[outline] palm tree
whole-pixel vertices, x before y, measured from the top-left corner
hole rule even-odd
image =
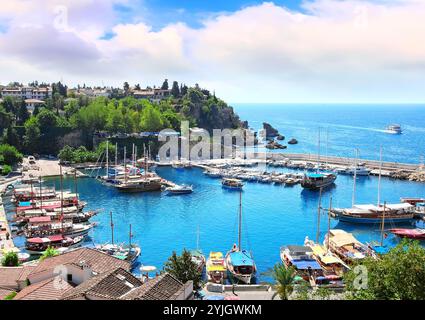
[[[271,299],[273,299],[278,295],[283,300],[287,300],[293,291],[294,287],[294,282],[296,274],[295,269],[292,267],[286,268],[282,263],[278,263],[273,267],[272,276],[276,282],[276,292]]]

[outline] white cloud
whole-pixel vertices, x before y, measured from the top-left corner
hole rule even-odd
[[[46,8],[39,1],[8,1],[12,5],[0,7],[0,21],[13,13],[9,23],[10,29],[0,37],[0,64],[6,68],[0,75],[0,82],[34,80],[33,75],[26,77],[23,66],[30,66],[28,70],[38,69],[48,73],[50,81],[64,77],[65,81],[93,83],[102,81],[116,85],[126,81],[145,84],[158,83],[165,77],[189,83],[197,82],[216,90],[218,95],[232,101],[297,101],[301,102],[372,101],[413,102],[424,101],[423,87],[425,83],[425,3],[413,0],[383,1],[350,1],[325,0],[305,1],[302,14],[270,3],[245,8],[233,13],[221,14],[205,20],[202,29],[192,29],[182,23],[169,25],[158,31],[153,31],[148,24],[140,22],[116,24],[113,3],[134,3],[124,0],[107,0],[48,1]],[[60,3],[67,3],[69,27],[65,31],[55,28],[55,7]],[[15,74],[5,62],[9,59],[20,62],[21,79],[12,79]],[[112,29],[115,35],[112,39],[100,40],[99,36]]]

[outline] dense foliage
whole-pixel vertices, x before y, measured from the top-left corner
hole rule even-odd
[[[192,260],[191,254],[187,250],[183,250],[182,255],[178,256],[175,251],[165,264],[164,271],[168,272],[179,280],[183,283],[191,280],[193,281],[193,285],[195,289],[199,289],[201,286],[201,274],[198,270],[197,266]]]
[[[6,175],[12,171],[12,166],[13,166],[21,162],[22,162],[23,155],[13,146],[6,144],[0,144],[0,165],[2,168],[0,174],[5,175]]]
[[[39,260],[42,261],[46,259],[46,258],[53,257],[59,255],[59,252],[52,247],[49,246],[43,253],[40,257]]]
[[[19,265],[19,261],[17,253],[12,251],[8,251],[3,257],[1,262],[2,266],[7,267],[14,267]]]
[[[63,162],[76,163],[92,162],[101,161],[107,160],[101,157],[106,154],[106,142],[102,142],[102,143],[98,145],[97,149],[95,151],[91,151],[87,150],[83,145],[77,148],[73,148],[68,145],[61,149],[58,155],[59,159]],[[116,150],[114,145],[109,144],[108,149],[108,153],[111,161],[115,156]]]
[[[364,300],[425,300],[425,249],[417,242],[405,240],[390,250],[388,254],[383,255],[379,260],[368,258],[359,264],[367,271],[366,278],[366,282],[362,282],[365,288],[359,287],[359,277],[361,274],[354,268],[344,276],[350,298]]]
[[[133,96],[128,82],[123,85],[124,90],[112,89],[111,98],[101,97],[91,98],[73,93],[67,94],[67,87],[60,83],[53,84],[53,97],[46,100],[44,104],[36,106],[31,115],[28,111],[24,101],[15,98],[5,97],[0,105],[0,137],[3,143],[7,143],[28,154],[55,154],[66,145],[71,145],[70,141],[75,142],[73,147],[82,145],[91,151],[93,143],[93,134],[101,132],[111,135],[121,134],[121,135],[144,132],[157,132],[168,127],[180,132],[180,125],[182,120],[188,120],[191,126],[198,126],[210,130],[214,128],[233,128],[240,127],[241,123],[231,107],[205,89],[201,89],[198,85],[190,88],[185,85],[179,86],[177,82],[173,80],[169,97],[153,102],[146,99],[137,99]],[[170,88],[166,79],[160,88],[165,89]],[[66,140],[66,135],[72,133],[79,133],[71,137]],[[89,154],[84,155],[90,158]],[[81,150],[81,154],[86,151]]]

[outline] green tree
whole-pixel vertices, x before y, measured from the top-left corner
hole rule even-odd
[[[177,81],[173,81],[171,92],[172,95],[176,98],[178,98],[180,95],[180,91],[179,86]]]
[[[52,127],[53,127],[57,126],[58,122],[58,118],[54,112],[47,109],[43,108],[39,113],[37,116],[38,123],[41,130],[41,131],[45,131]]]
[[[168,80],[169,79],[165,79],[161,87],[162,90],[167,90],[169,89]]]
[[[272,276],[276,283],[276,292],[274,296],[277,295],[283,300],[288,300],[290,296],[294,289],[294,282],[296,274],[295,269],[292,267],[287,268],[281,263],[277,263],[273,268]]]
[[[67,145],[60,150],[58,156],[61,161],[65,161],[72,162],[74,158],[74,149],[71,147]]]
[[[29,119],[30,115],[30,113],[29,113],[26,105],[25,100],[22,100],[18,108],[16,113],[17,119],[18,124],[22,125],[23,124]]]
[[[162,128],[162,123],[161,114],[158,109],[157,109],[151,105],[149,105],[143,109],[140,124],[141,130],[151,132],[157,132],[161,130]]]
[[[123,88],[126,94],[129,92],[130,87],[128,82],[124,82]]]
[[[417,242],[404,240],[379,259],[367,258],[358,264],[363,269],[353,268],[345,274],[344,278],[347,288],[348,298],[363,300],[367,299],[374,300],[425,300],[425,249]],[[363,275],[367,277],[367,282],[361,282],[367,287],[358,286],[359,282],[359,277]],[[360,275],[357,270],[363,270]]]
[[[1,104],[0,106],[0,136],[2,133],[2,128],[6,128],[12,124],[12,117],[13,117],[12,113],[6,111],[6,110]]]
[[[12,251],[8,251],[4,256],[2,260],[2,266],[7,267],[15,267],[19,265],[19,261],[17,253]]]
[[[21,147],[20,146],[20,139],[15,129],[15,128],[10,125],[9,125],[6,130],[6,134],[4,139],[4,143],[8,144],[17,148]]]
[[[39,260],[42,261],[46,259],[46,258],[53,257],[59,255],[59,252],[52,247],[49,246],[43,253],[40,257]]]
[[[181,256],[178,256],[175,251],[164,265],[164,271],[168,272],[179,280],[184,283],[191,280],[193,281],[194,288],[197,289],[201,287],[201,274],[198,270],[197,265],[192,261],[192,257],[188,251],[184,249]]]
[[[24,141],[25,147],[29,152],[33,153],[37,153],[39,149],[40,136],[41,136],[40,126],[36,117],[31,117],[30,119],[25,122],[25,132]]]
[[[22,162],[23,155],[16,149],[16,147],[7,144],[3,144],[1,145],[0,146],[0,156],[3,160],[4,163],[12,166]]]

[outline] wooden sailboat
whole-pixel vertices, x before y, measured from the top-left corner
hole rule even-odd
[[[241,243],[242,231],[242,192],[240,192],[239,216],[238,239],[238,245],[234,244],[232,248],[226,255],[226,263],[228,271],[233,278],[246,284],[250,284],[256,273],[256,266],[252,255],[249,251],[242,249]]]
[[[318,142],[318,156],[316,169],[316,173],[305,173],[303,178],[301,181],[301,187],[312,190],[317,190],[329,187],[329,186],[333,185],[337,177],[335,174],[331,173],[319,172],[320,164],[320,129],[319,127]]]
[[[197,242],[196,249],[190,251],[191,257],[192,257],[192,261],[197,265],[198,269],[199,272],[202,273],[206,263],[206,259],[202,251],[199,247],[199,226],[197,229]]]
[[[356,172],[354,172],[352,203],[352,208],[336,208],[332,210],[333,217],[344,222],[360,224],[370,224],[381,223],[385,214],[385,222],[393,224],[400,223],[408,223],[414,220],[415,214],[415,206],[409,203],[387,204],[385,207],[380,204],[380,188],[381,182],[382,160],[382,148],[380,148],[380,165],[378,181],[378,201],[377,205],[372,204],[362,205],[355,204],[356,180]]]

